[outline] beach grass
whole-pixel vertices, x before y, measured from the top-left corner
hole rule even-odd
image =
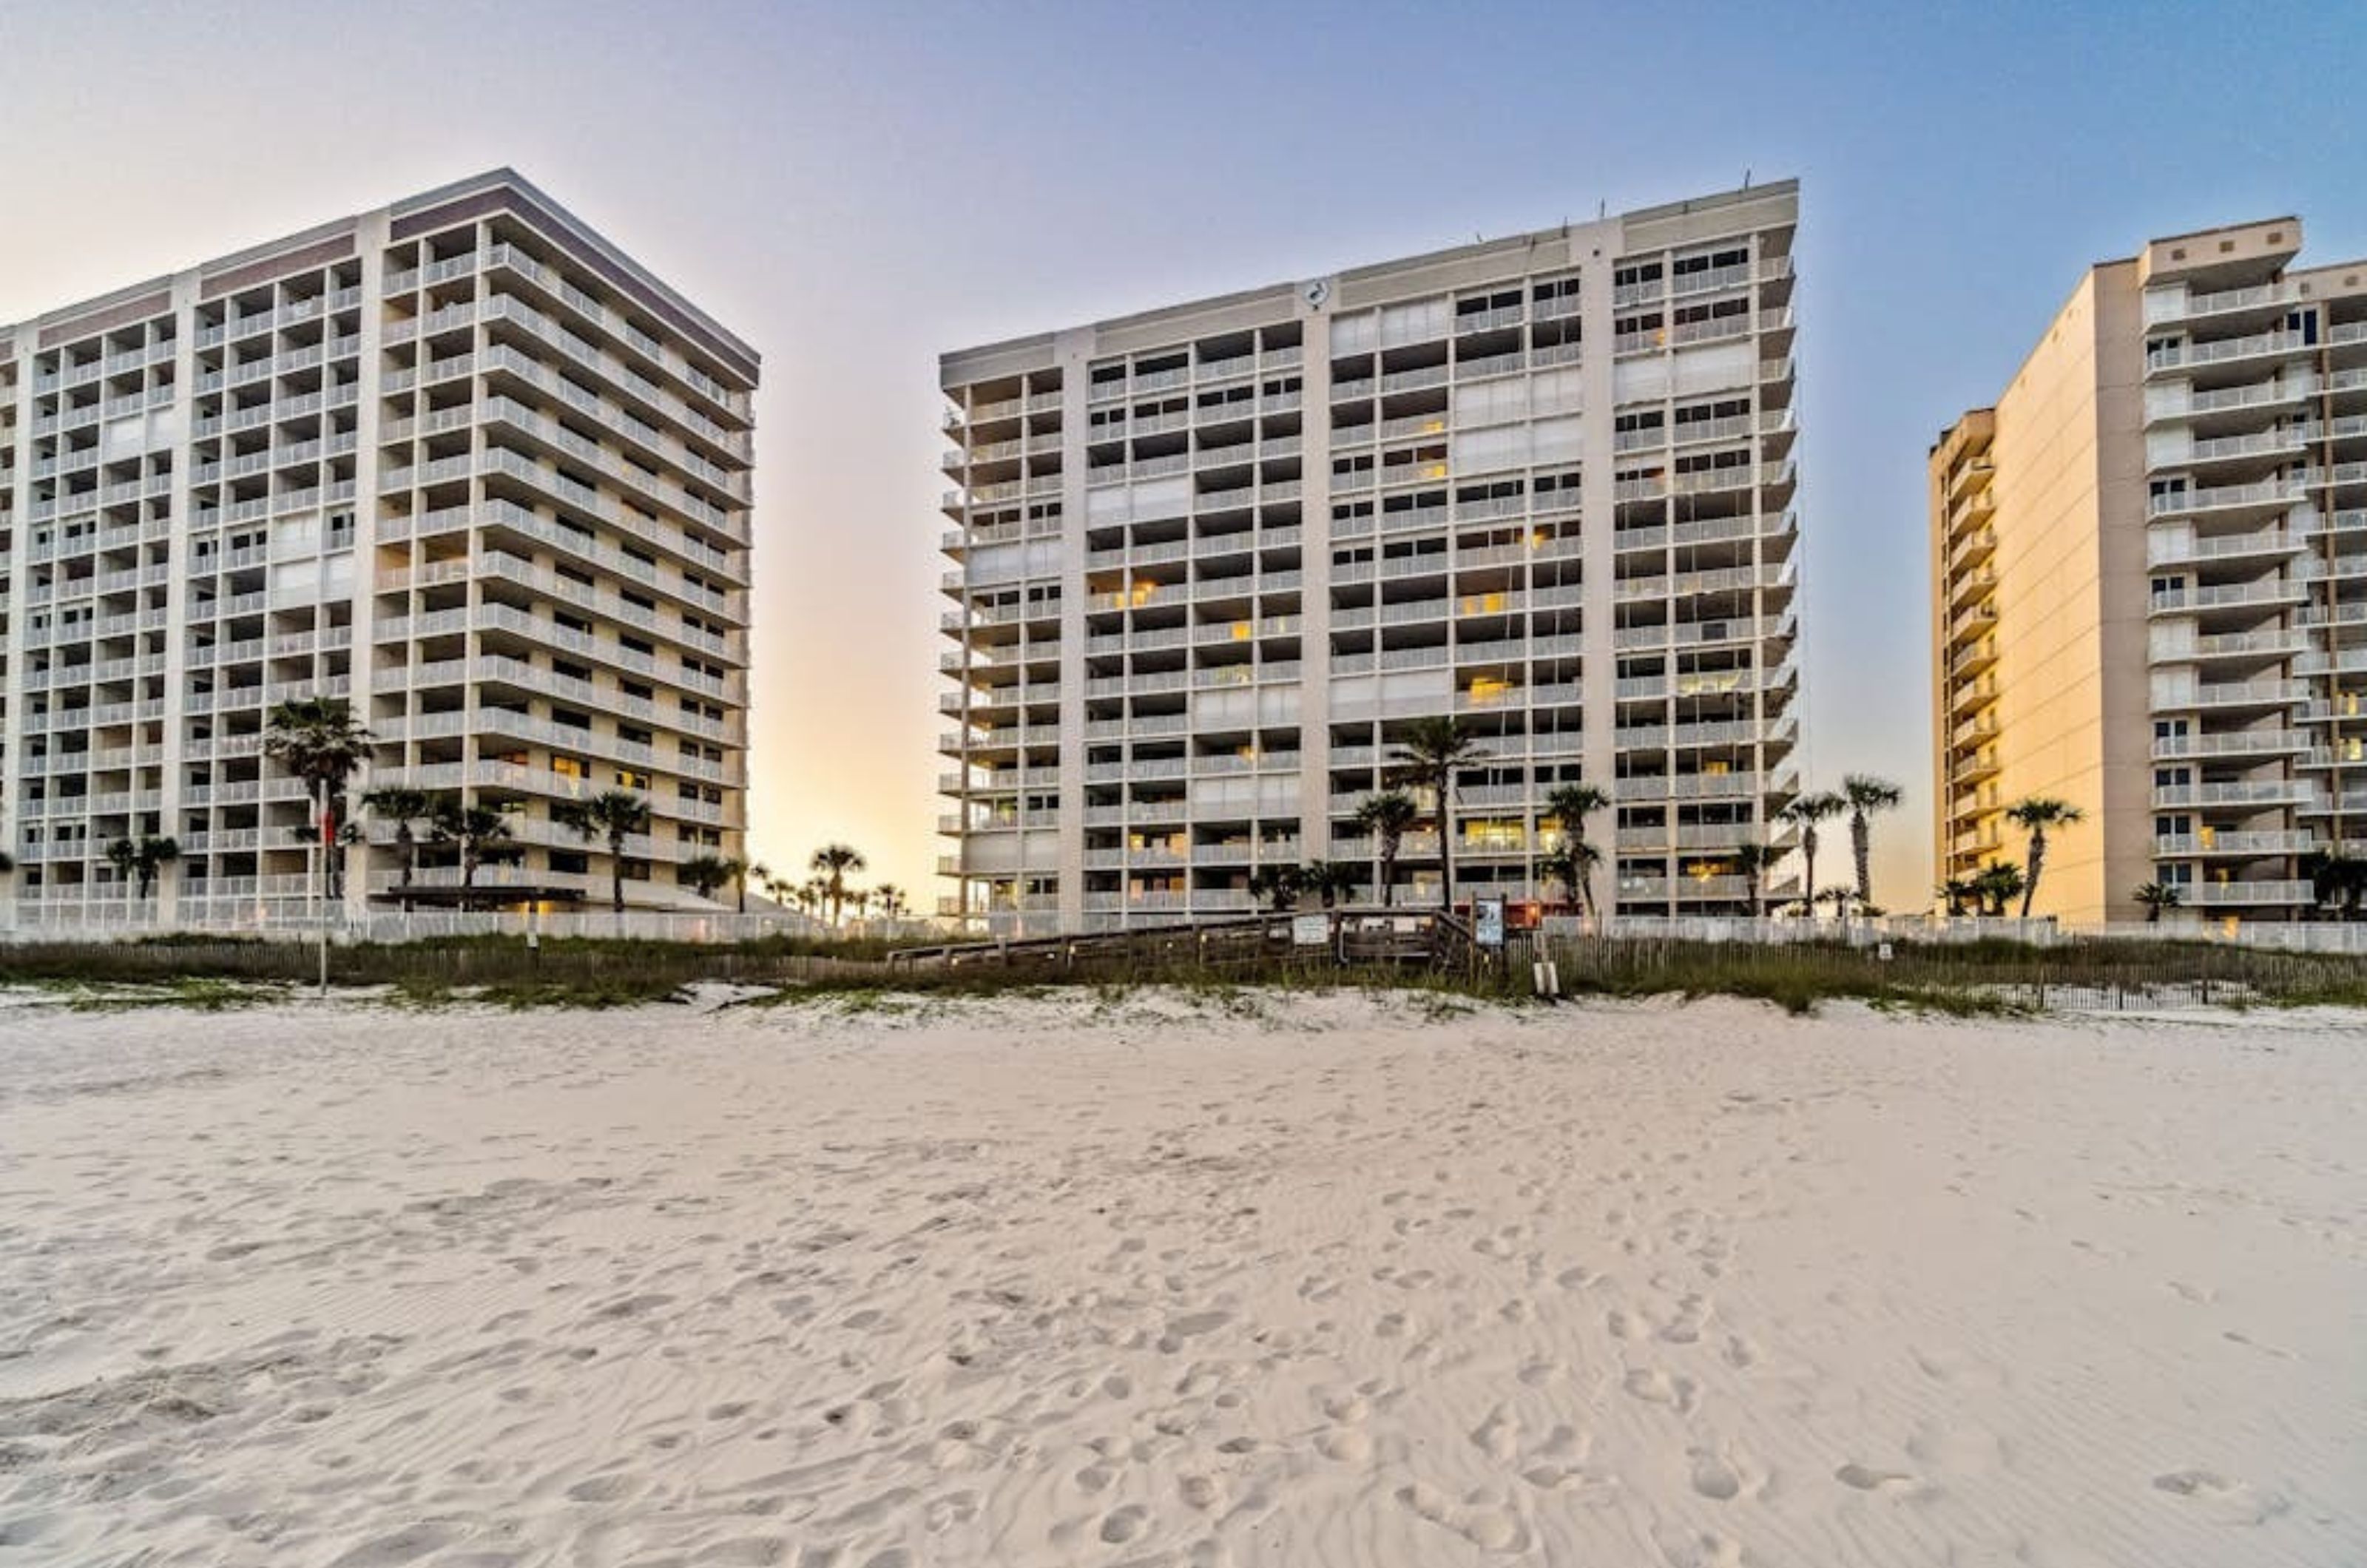
[[[2042,946],[1998,940],[1948,946],[1897,942],[1888,952],[1837,942],[1762,944],[1616,938],[1556,939],[1497,962],[1342,964],[1273,949],[1221,963],[1171,953],[1038,953],[1024,965],[974,960],[957,965],[890,962],[890,944],[778,937],[736,945],[571,938],[529,946],[519,938],[485,936],[333,947],[330,984],[347,994],[373,988],[394,1005],[601,1010],[663,1002],[703,982],[742,987],[736,1006],[825,1006],[842,1014],[887,1016],[942,999],[1093,991],[1104,1002],[1152,985],[1196,997],[1208,1011],[1251,1015],[1269,991],[1346,989],[1415,993],[1444,1008],[1477,1000],[1531,1002],[1531,957],[1551,957],[1568,997],[1731,996],[1764,1001],[1797,1015],[1839,1000],[1952,1016],[2008,1016],[2058,1008],[2139,1008],[2166,1001],[2231,1006],[2367,1006],[2367,960],[2192,942],[2073,942]],[[0,985],[40,987],[85,1008],[179,1007],[216,1011],[295,995],[314,981],[318,953],[303,943],[181,936],[122,942],[31,943],[0,947]]]

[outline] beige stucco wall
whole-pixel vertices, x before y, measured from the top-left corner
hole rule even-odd
[[[2082,922],[2130,917],[2129,891],[2146,876],[2146,646],[2140,323],[2135,265],[2114,262],[2090,271],[2058,313],[1997,405],[1995,474],[1999,626],[1999,798],[2007,804],[2029,795],[2056,796],[2079,807],[2087,820],[2054,835],[2034,912]]]

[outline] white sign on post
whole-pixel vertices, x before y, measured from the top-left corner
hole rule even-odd
[[[1485,948],[1501,948],[1505,942],[1505,919],[1506,901],[1501,896],[1477,899],[1474,908],[1474,939],[1477,945]]]
[[[1330,919],[1326,914],[1300,914],[1294,919],[1292,928],[1294,945],[1303,947],[1320,947],[1328,945],[1330,941]]]

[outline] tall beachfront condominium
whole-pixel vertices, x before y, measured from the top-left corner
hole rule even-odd
[[[945,355],[949,515],[945,716],[952,912],[991,931],[1095,928],[1244,911],[1256,870],[1323,859],[1355,865],[1374,899],[1376,845],[1355,823],[1357,806],[1387,784],[1410,723],[1455,715],[1478,728],[1483,754],[1461,774],[1451,842],[1458,897],[1559,897],[1539,863],[1554,837],[1541,807],[1556,786],[1584,780],[1616,800],[1587,830],[1606,855],[1594,885],[1600,907],[1655,915],[1739,911],[1748,895],[1736,848],[1775,840],[1771,817],[1797,789],[1793,267],[1797,186],[1786,182],[1441,252]],[[1433,814],[1404,840],[1397,899],[1435,902],[1442,872]]]
[[[517,862],[480,867],[473,883],[511,903],[606,895],[609,853],[552,820],[561,802],[619,787],[648,800],[651,825],[624,845],[629,898],[644,907],[686,902],[675,868],[685,855],[737,853],[742,824],[753,351],[528,184],[504,170],[0,330],[0,645],[6,662],[0,825],[15,859],[18,919],[114,919],[139,899],[107,852],[120,840],[170,836],[181,849],[147,909],[182,920],[264,920],[301,908],[308,852],[304,787],[263,753],[267,713],[287,698],[343,697],[376,739],[356,790],[411,786],[504,812]],[[385,908],[401,874],[393,823],[379,819],[349,861],[348,908]],[[463,874],[450,847],[429,850],[408,902],[449,903]]]
[[[2367,263],[2295,269],[2302,223],[2287,218],[2151,241],[2138,256],[2097,265],[2083,277],[1994,408],[1967,412],[1932,448],[1929,471],[1937,681],[1937,863],[1956,879],[2021,853],[2021,833],[2001,815],[2017,798],[2052,795],[2082,808],[2086,820],[2053,837],[2037,908],[2076,920],[2138,919],[2137,888],[2150,882],[2176,891],[2184,918],[2289,919],[2310,912],[2312,853],[2367,852]]]

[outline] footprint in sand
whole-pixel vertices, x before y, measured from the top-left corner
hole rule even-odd
[[[1629,1371],[1623,1381],[1623,1387],[1630,1395],[1647,1402],[1669,1405],[1682,1414],[1689,1414],[1693,1409],[1698,1388],[1692,1379],[1669,1374],[1657,1369],[1637,1369]]]
[[[1691,1483],[1696,1495],[1716,1501],[1731,1501],[1742,1491],[1742,1481],[1735,1467],[1723,1457],[1710,1450],[1696,1449],[1691,1452],[1692,1464]]]
[[[1493,1552],[1526,1551],[1532,1537],[1517,1513],[1486,1493],[1475,1493],[1460,1503],[1433,1487],[1418,1483],[1399,1489],[1395,1495],[1397,1500],[1418,1517],[1457,1534],[1483,1551]]]
[[[1835,1472],[1835,1478],[1846,1485],[1858,1491],[1870,1492],[1901,1489],[1912,1485],[1916,1478],[1905,1472],[1879,1471],[1853,1462],[1842,1465]]]
[[[1519,1444],[1520,1428],[1518,1419],[1504,1407],[1499,1404],[1483,1423],[1469,1434],[1473,1445],[1492,1459],[1500,1462],[1509,1462],[1516,1454]]]
[[[1345,1394],[1321,1397],[1319,1404],[1326,1416],[1334,1422],[1344,1425],[1361,1423],[1371,1414],[1370,1400],[1361,1393]]]
[[[941,1533],[976,1518],[979,1506],[978,1494],[963,1489],[931,1500],[926,1506],[923,1515],[924,1527],[933,1533]]]
[[[591,1477],[568,1488],[567,1496],[572,1501],[603,1503],[614,1501],[625,1495],[631,1488],[632,1483],[629,1477],[618,1474],[606,1474]]]
[[[2279,1494],[2263,1492],[2244,1482],[2232,1479],[2206,1470],[2195,1469],[2170,1472],[2155,1477],[2152,1483],[2156,1490],[2201,1505],[2214,1517],[2226,1523],[2256,1526],[2289,1511],[2290,1502]]]
[[[1734,1539],[1716,1532],[1704,1532],[1696,1535],[1679,1537],[1663,1535],[1659,1541],[1663,1557],[1671,1568],[1740,1568],[1743,1559],[1741,1544]]]
[[[1371,1460],[1374,1444],[1369,1435],[1359,1427],[1339,1427],[1319,1435],[1316,1440],[1317,1450],[1326,1458],[1342,1463],[1360,1464]]]

